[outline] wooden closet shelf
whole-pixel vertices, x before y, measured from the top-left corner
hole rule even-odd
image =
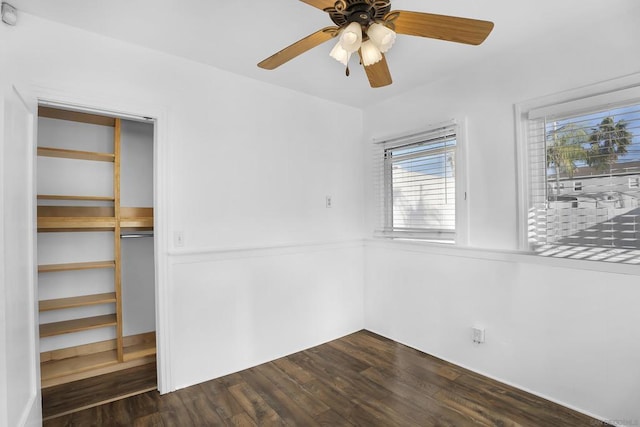
[[[51,147],[38,147],[37,152],[38,156],[49,157],[83,160],[110,162],[115,162],[115,154],[75,150],[64,149]]]
[[[104,293],[100,294],[87,295],[63,298],[39,301],[39,312],[87,306],[115,303],[116,301],[116,293]]]
[[[115,219],[115,208],[106,206],[37,206],[37,213],[38,217],[94,217],[99,218],[110,217]]]
[[[116,339],[41,353],[41,375],[43,388],[91,377],[153,362],[155,361],[155,331],[136,335],[123,337],[125,360],[119,363],[117,359]]]
[[[108,314],[99,316],[83,318],[40,325],[40,338],[87,330],[113,326],[117,325],[116,314]]]
[[[94,230],[99,229],[107,230],[115,228],[116,223],[114,207],[69,206],[37,206],[38,220],[38,231],[81,231],[84,229]]]
[[[156,348],[155,341],[151,342],[145,342],[127,347],[124,348],[124,362],[128,361],[154,355],[156,354]]]
[[[115,118],[83,112],[64,110],[57,108],[39,106],[38,111],[38,116],[41,117],[56,119],[69,121],[113,127],[115,126]]]
[[[154,224],[153,216],[149,218],[121,218],[120,223],[121,228],[135,228],[133,229],[142,228],[153,228]]]
[[[134,367],[156,362],[155,355],[145,357],[122,362],[118,362],[116,349],[102,353],[97,353],[90,355],[76,357],[76,358],[45,362],[41,364],[41,386],[43,389],[66,383],[122,370]]]
[[[143,228],[148,229],[152,229],[154,225],[154,217],[153,208],[141,207],[121,207],[120,215],[121,213],[120,226],[123,228],[138,229]]]
[[[118,365],[117,353],[115,349],[107,351],[58,360],[53,360],[41,363],[41,377],[43,388],[45,384],[51,386],[59,383],[54,383],[53,379],[101,368],[112,365]]]
[[[115,199],[111,196],[85,196],[63,195],[38,195],[37,198],[39,200],[58,200],[81,201],[100,201],[113,202]]]
[[[83,262],[79,263],[68,263],[58,264],[38,265],[38,272],[55,272],[62,271],[85,270],[91,269],[114,268],[115,266],[115,261],[111,260],[106,261]]]
[[[38,217],[38,231],[80,231],[84,230],[99,231],[113,230],[115,227],[115,218],[109,217]]]

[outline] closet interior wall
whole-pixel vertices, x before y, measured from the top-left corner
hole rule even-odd
[[[144,231],[123,229],[121,233],[126,237],[121,240],[123,331],[125,337],[155,331],[155,271],[153,230]],[[150,208],[154,206],[153,167],[153,124],[142,122],[122,120],[121,131],[121,189],[120,193],[121,205],[127,207],[143,207]]]

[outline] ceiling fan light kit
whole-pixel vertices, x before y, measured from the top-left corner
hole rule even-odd
[[[272,70],[307,51],[337,36],[339,41],[330,52],[330,56],[346,66],[348,75],[348,63],[352,54],[357,51],[370,83],[371,87],[382,87],[391,84],[392,80],[384,54],[392,47],[396,39],[396,33],[474,45],[480,45],[486,38],[494,27],[493,22],[465,18],[408,11],[391,11],[391,0],[299,0],[327,13],[336,26],[324,28],[296,42],[259,63],[259,67]]]
[[[347,52],[352,53],[358,50],[362,42],[362,29],[360,24],[356,22],[351,22],[347,27],[342,30],[339,42],[341,45]]]
[[[391,48],[394,43],[396,39],[396,33],[389,28],[381,24],[374,22],[368,27],[367,34],[370,40],[377,46],[381,53],[385,53]]]
[[[335,46],[330,52],[330,56],[345,66],[347,66],[350,58],[353,52],[349,52],[343,48],[341,43],[339,41]]]
[[[388,51],[395,41],[395,32],[392,30],[378,23],[372,23],[366,31],[367,39],[363,41],[363,31],[362,24],[354,21],[341,31],[338,43],[330,53],[330,56],[343,64],[347,66],[351,54],[361,49],[362,65],[369,66],[379,62],[382,58],[382,53]],[[344,52],[348,53],[345,61],[345,56]]]
[[[366,67],[370,66],[377,63],[382,60],[382,53],[378,47],[370,40],[366,40],[361,46],[361,52],[362,64]]]

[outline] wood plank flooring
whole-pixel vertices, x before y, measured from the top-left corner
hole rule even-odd
[[[45,426],[267,426],[273,425],[304,426],[540,426],[558,427],[597,426],[607,425],[577,412],[466,370],[369,332],[361,331],[337,340],[256,367],[161,396],[156,391],[146,393],[46,421]]]

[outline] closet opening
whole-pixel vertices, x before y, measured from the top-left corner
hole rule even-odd
[[[41,383],[43,400],[43,418],[48,419],[133,395],[157,389],[156,340],[156,270],[154,224],[154,143],[155,121],[144,117],[124,116],[43,103],[38,107],[37,170],[37,248]]]

